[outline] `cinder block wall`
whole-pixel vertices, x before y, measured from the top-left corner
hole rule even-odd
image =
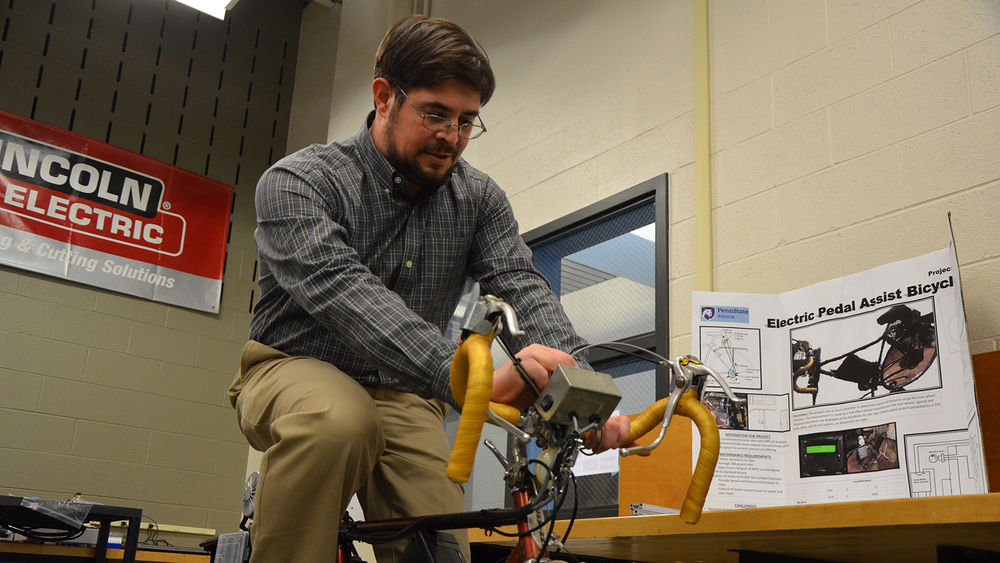
[[[137,506],[159,523],[231,531],[237,527],[248,450],[224,393],[237,367],[250,316],[254,276],[253,188],[261,171],[284,154],[302,4],[242,0],[224,22],[200,14],[177,2],[162,0],[5,0],[0,7],[0,108],[122,147],[237,187],[220,314],[204,314],[0,266],[0,492],[63,500],[80,491],[85,499],[107,504]]]
[[[1000,341],[1000,244],[1000,158],[1000,4],[992,0],[903,0],[876,3],[811,0],[710,0],[711,106],[715,290],[743,292],[779,292],[947,247],[946,212],[953,213],[973,353],[996,350]],[[432,15],[453,18],[472,32],[489,51],[498,79],[498,92],[482,113],[489,132],[469,145],[466,158],[495,177],[510,196],[523,230],[533,228],[664,171],[670,173],[671,352],[690,352],[690,294],[695,288],[693,3],[689,0],[658,2],[472,2],[436,0]]]
[[[952,212],[973,354],[996,349],[1000,340],[1000,307],[996,300],[1000,286],[1000,226],[996,220],[1000,204],[1000,20],[1000,4],[991,0],[908,0],[880,3],[771,1],[711,1],[713,176],[718,290],[778,292],[946,247],[947,241],[946,212]],[[690,310],[682,292],[674,292],[681,309]],[[694,228],[685,222],[676,229]]]

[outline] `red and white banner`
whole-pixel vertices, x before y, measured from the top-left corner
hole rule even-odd
[[[0,110],[0,263],[157,301],[218,314],[230,214],[234,190],[230,186],[114,146]]]

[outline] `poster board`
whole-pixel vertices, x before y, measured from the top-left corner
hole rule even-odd
[[[781,294],[693,293],[693,340],[704,362],[721,374],[745,404],[729,400],[718,387],[709,386],[703,400],[716,415],[721,435],[721,454],[705,508],[710,510],[894,498],[986,493],[988,485],[956,253],[953,240],[947,249]]]

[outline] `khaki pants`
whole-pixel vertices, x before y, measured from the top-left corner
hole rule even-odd
[[[444,475],[450,450],[442,425],[448,406],[438,400],[424,400],[417,395],[380,388],[366,388],[329,363],[307,357],[292,357],[252,340],[243,349],[241,369],[229,390],[242,432],[254,448],[263,451],[252,529],[253,562],[314,562],[335,561],[339,520],[355,491],[368,520],[458,512],[464,511],[463,490]],[[405,547],[406,541],[374,547],[379,563],[396,563]],[[468,537],[463,531],[456,534],[469,558]]]

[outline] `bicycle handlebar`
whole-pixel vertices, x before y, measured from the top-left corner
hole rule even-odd
[[[699,455],[680,513],[681,520],[693,524],[699,520],[714,473],[719,454],[720,441],[718,429],[714,417],[699,399],[696,391],[691,389],[681,394],[673,413],[690,418],[697,426],[701,439]],[[656,402],[641,413],[628,416],[631,420],[630,427],[629,442],[634,442],[662,423],[668,406],[669,398],[665,398]]]
[[[451,480],[460,483],[468,482],[483,426],[487,419],[488,409],[516,427],[521,413],[516,407],[489,401],[492,385],[493,369],[490,346],[494,334],[489,334],[470,333],[460,344],[451,364],[450,384],[453,396],[462,409],[458,430],[446,473]],[[699,520],[719,455],[719,433],[714,417],[701,401],[693,388],[687,388],[675,398],[676,404],[670,409],[668,397],[658,401],[641,413],[631,415],[629,442],[633,442],[659,425],[670,423],[663,418],[676,414],[690,418],[697,426],[701,439],[699,456],[679,515],[683,521],[694,524]],[[692,365],[701,365],[695,360]]]
[[[450,384],[453,397],[462,409],[454,446],[450,458],[446,474],[452,481],[465,484],[469,479],[483,425],[487,419],[488,409],[515,426],[520,418],[520,411],[514,406],[489,401],[492,388],[493,370],[490,346],[493,336],[491,331],[488,335],[472,333],[461,342],[452,361],[450,375]]]

